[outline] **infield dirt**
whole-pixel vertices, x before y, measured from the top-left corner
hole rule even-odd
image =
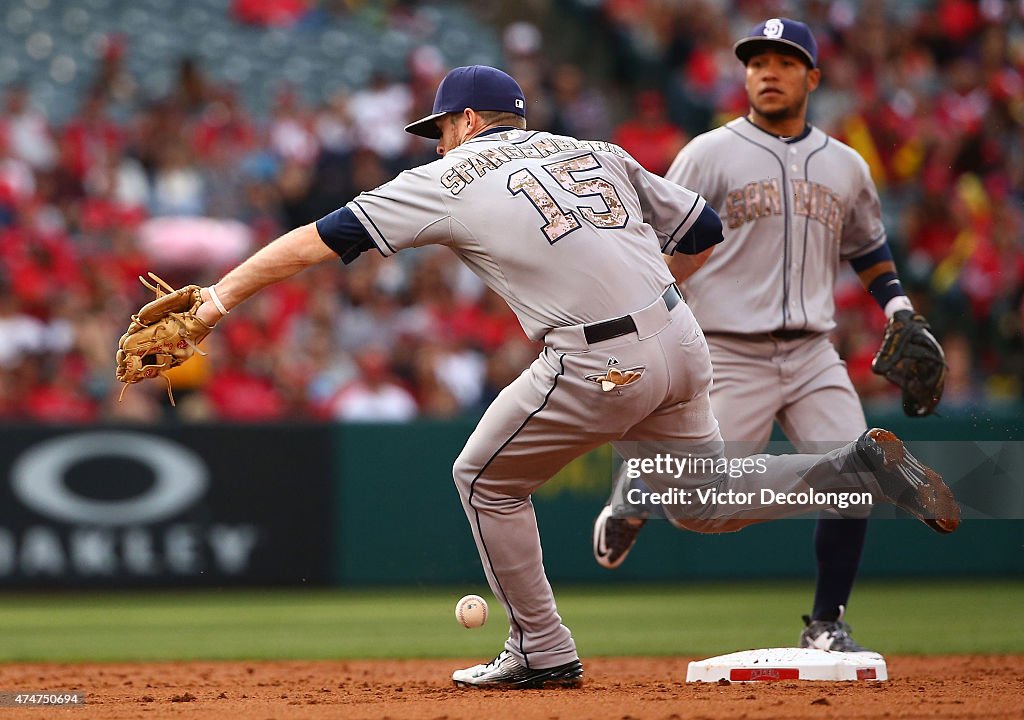
[[[286,720],[293,718],[370,718],[472,720],[512,717],[516,720],[590,718],[685,720],[841,718],[1016,719],[1024,717],[1024,655],[932,657],[897,656],[886,658],[891,678],[888,682],[707,684],[683,683],[689,658],[585,658],[586,684],[581,690],[487,691],[454,688],[448,679],[452,670],[480,660],[336,661],[296,662],[212,662],[96,665],[12,664],[0,666],[0,689],[6,692],[81,689],[88,699],[85,707],[28,711],[23,717],[88,719],[175,718]],[[19,711],[0,708],[0,718]]]

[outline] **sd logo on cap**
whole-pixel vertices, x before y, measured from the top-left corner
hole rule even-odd
[[[818,55],[817,44],[808,26],[801,22],[787,18],[771,18],[753,28],[748,35],[735,43],[734,50],[737,57],[746,65],[750,58],[759,53],[771,49],[778,51],[783,48],[787,48],[795,55],[799,57],[813,69],[817,67]]]

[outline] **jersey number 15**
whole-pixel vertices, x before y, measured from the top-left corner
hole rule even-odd
[[[507,185],[509,191],[514,195],[522,193],[529,199],[547,223],[540,228],[550,243],[553,244],[568,234],[581,227],[580,216],[598,229],[624,228],[628,219],[628,214],[614,186],[604,178],[574,179],[573,173],[597,169],[602,167],[594,155],[589,154],[542,166],[562,189],[580,198],[599,197],[606,207],[603,211],[586,206],[578,206],[567,211],[561,208],[537,176],[529,169],[521,169],[510,175]]]

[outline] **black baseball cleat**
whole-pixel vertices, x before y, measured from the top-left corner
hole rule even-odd
[[[891,431],[874,428],[865,432],[856,442],[857,453],[872,470],[886,499],[910,513],[937,532],[947,534],[956,530],[960,523],[961,511],[952,492],[937,472],[923,464],[908,451],[902,441]]]
[[[646,522],[644,518],[617,518],[612,516],[612,508],[610,504],[604,507],[595,520],[593,532],[593,553],[598,564],[608,569],[614,569],[623,563]]]
[[[819,620],[812,621],[809,616],[804,615],[803,620],[806,626],[800,635],[799,648],[806,648],[840,652],[874,652],[859,645],[851,636],[852,629],[843,619],[845,611],[844,606],[839,606],[839,616],[835,621]]]
[[[525,668],[508,650],[504,650],[490,662],[453,672],[452,679],[456,686],[471,688],[512,689],[531,689],[574,688],[581,687],[583,683],[583,666],[579,659],[551,668],[535,669]]]

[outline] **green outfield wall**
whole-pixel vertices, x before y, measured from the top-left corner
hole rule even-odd
[[[308,425],[0,426],[0,589],[306,585],[339,586],[456,584],[483,588],[484,580],[470,530],[451,477],[451,467],[476,422],[469,419],[389,425]],[[875,508],[861,572],[868,577],[1024,576],[1024,437],[1017,416],[910,421],[898,416],[873,419],[914,442],[913,451],[950,478],[965,510],[965,521],[955,534],[943,537],[888,508]],[[591,555],[591,525],[609,492],[614,453],[607,446],[574,461],[533,495],[549,574],[554,582],[671,582],[708,579],[811,578],[813,518],[777,521],[725,535],[705,536],[675,530],[662,521],[650,522],[628,563],[613,573],[598,568]]]

